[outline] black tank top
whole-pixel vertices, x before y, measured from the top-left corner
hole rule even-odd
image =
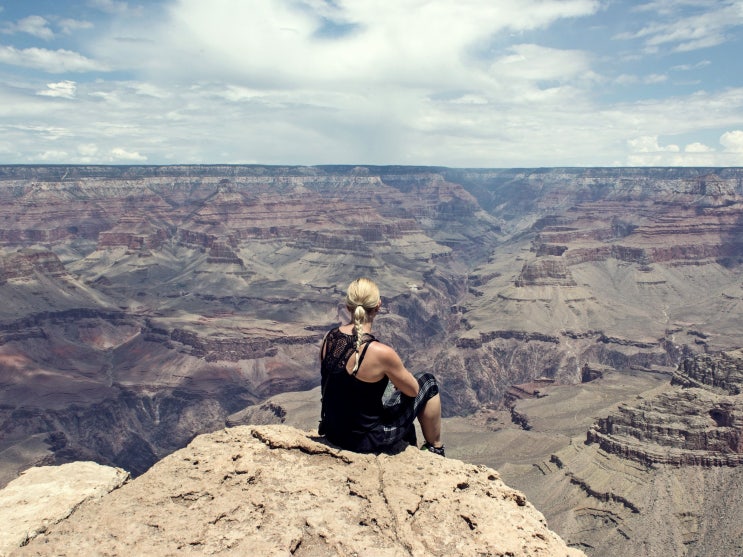
[[[371,383],[362,381],[347,371],[346,367],[349,359],[355,352],[355,336],[343,333],[337,327],[328,333],[324,345],[324,356],[321,363],[322,397],[321,431],[329,441],[346,449],[362,452],[375,451],[375,430],[382,427],[382,419],[383,407],[382,398],[389,381],[386,376],[377,382]],[[360,366],[367,346],[377,339],[372,335],[366,333],[362,340],[362,351],[360,355]]]

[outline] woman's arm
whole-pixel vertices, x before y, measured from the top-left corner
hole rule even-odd
[[[385,375],[388,377],[395,387],[405,395],[413,397],[417,395],[419,388],[418,382],[415,378],[405,367],[402,361],[395,351],[391,347],[375,341],[369,348],[374,348],[378,360],[383,367]]]

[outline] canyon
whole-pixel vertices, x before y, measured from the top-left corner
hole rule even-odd
[[[723,503],[716,485],[737,486],[741,455],[740,370],[743,239],[743,170],[735,168],[456,169],[429,167],[160,166],[0,166],[0,414],[0,486],[31,465],[87,460],[121,467],[136,477],[201,433],[218,430],[243,411],[242,423],[292,418],[275,398],[297,392],[309,409],[318,384],[317,350],[324,331],[346,319],[342,301],[346,285],[356,276],[370,276],[381,286],[383,305],[374,333],[397,349],[411,370],[431,370],[440,379],[452,456],[498,468],[509,485],[522,489],[562,537],[588,554],[621,554],[623,547],[653,548],[648,554],[692,555],[715,546],[706,530]],[[648,520],[678,503],[657,496],[655,488],[678,494],[685,474],[697,483],[689,492],[700,500],[652,543],[637,517],[661,530],[664,525]],[[720,547],[733,551],[741,535],[733,526]],[[618,488],[610,490],[596,463],[611,471]]]

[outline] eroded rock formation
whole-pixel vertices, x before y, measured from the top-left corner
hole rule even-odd
[[[599,420],[587,433],[587,443],[596,443],[607,452],[647,464],[663,464],[695,466],[738,466],[743,464],[743,395],[739,394],[743,376],[743,352],[736,351],[713,354],[706,354],[683,360],[673,377],[673,383],[685,386],[661,393],[649,399],[624,403],[613,414]]]

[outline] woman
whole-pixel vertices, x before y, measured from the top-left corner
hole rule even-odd
[[[402,440],[416,444],[414,421],[417,416],[426,443],[421,447],[444,457],[444,447],[441,441],[441,406],[438,385],[433,375],[426,373],[414,375],[406,369],[397,353],[390,347],[378,341],[371,333],[373,321],[381,306],[379,290],[374,282],[366,278],[359,278],[351,283],[347,291],[346,306],[352,317],[351,323],[333,329],[326,334],[321,348],[322,410],[319,432],[333,443],[343,448],[359,452],[379,452],[392,450]],[[383,403],[383,396],[390,381],[396,389],[391,398]]]

